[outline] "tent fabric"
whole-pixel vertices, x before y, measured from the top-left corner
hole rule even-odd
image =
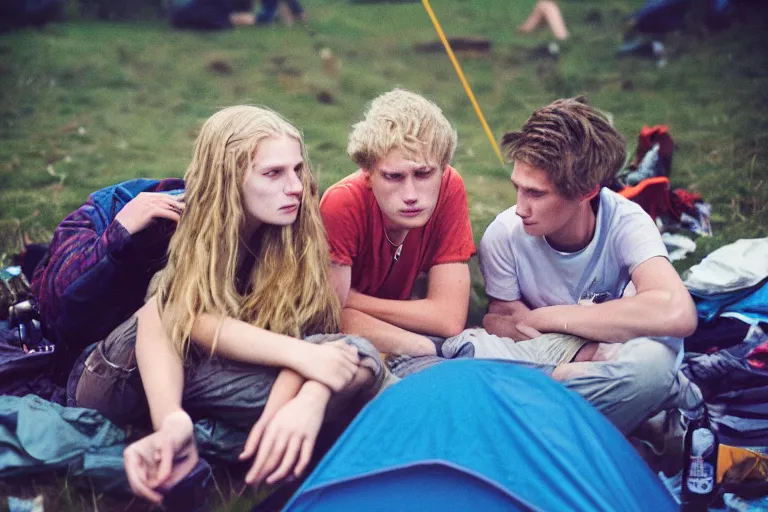
[[[540,372],[503,361],[481,360],[453,360],[427,369],[390,387],[363,410],[286,506],[285,511],[332,511],[359,510],[374,511],[477,510],[536,510],[605,511],[676,510],[676,505],[664,487],[620,433],[584,399]]]
[[[684,283],[690,292],[703,296],[732,292],[755,286],[768,277],[768,237],[758,239],[742,239],[713,251],[698,264],[690,268],[684,275]]]

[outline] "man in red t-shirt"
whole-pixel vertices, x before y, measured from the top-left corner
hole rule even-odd
[[[348,154],[361,169],[329,188],[321,200],[321,211],[328,236],[332,262],[331,276],[342,303],[342,331],[368,338],[383,353],[414,355],[435,355],[435,344],[426,336],[451,337],[462,331],[466,322],[470,288],[468,261],[475,251],[468,210],[467,195],[461,177],[449,164],[456,146],[456,133],[437,105],[418,95],[398,88],[375,98],[363,120],[355,125],[349,139]],[[411,300],[417,277],[427,275],[426,297]]]

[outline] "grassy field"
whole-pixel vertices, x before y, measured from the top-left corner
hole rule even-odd
[[[75,4],[68,7],[69,21],[0,35],[0,233],[0,254],[18,250],[12,232],[19,226],[34,240],[46,239],[60,220],[100,187],[130,178],[182,176],[191,155],[193,141],[202,121],[220,107],[241,103],[262,104],[275,108],[304,130],[312,162],[323,189],[355,169],[345,154],[347,132],[373,97],[398,85],[424,94],[437,102],[457,128],[460,143],[453,163],[466,180],[476,241],[496,214],[515,202],[507,167],[500,165],[445,54],[414,51],[414,45],[438,40],[421,3],[351,3],[347,0],[306,0],[309,25],[297,27],[242,28],[222,33],[177,32],[158,19],[106,22],[82,18]],[[523,37],[514,31],[535,1],[483,0],[434,0],[433,6],[448,36],[484,36],[492,42],[491,53],[458,55],[495,137],[520,126],[534,109],[560,97],[587,94],[592,104],[611,113],[633,149],[641,125],[668,124],[677,143],[672,172],[672,185],[700,192],[713,207],[714,237],[697,240],[698,251],[676,266],[681,271],[724,243],[768,235],[768,63],[765,55],[767,6],[739,6],[732,27],[715,34],[694,21],[684,33],[667,36],[668,65],[659,69],[651,59],[614,57],[625,27],[621,18],[642,4],[642,0],[562,1],[562,9],[572,35],[557,61],[537,56],[535,48],[549,41],[546,32]],[[85,495],[72,509],[95,508],[96,496]],[[319,55],[326,47],[334,55],[329,66]]]

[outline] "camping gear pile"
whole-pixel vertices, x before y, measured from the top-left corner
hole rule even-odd
[[[715,251],[684,274],[684,283],[692,295],[696,304],[699,322],[696,332],[685,339],[685,356],[681,370],[700,388],[720,440],[717,481],[725,502],[717,510],[765,511],[768,507],[768,420],[768,267],[768,239],[742,239]],[[680,494],[680,474],[670,478],[660,475],[674,495]]]
[[[672,260],[682,259],[690,252],[694,251],[696,246],[690,235],[703,236],[712,236],[712,230],[710,221],[711,205],[705,202],[700,194],[681,188],[672,189],[670,182],[674,142],[667,125],[657,125],[652,127],[643,126],[639,134],[636,150],[630,162],[608,186],[622,196],[639,204],[654,220],[662,233],[662,237]]]
[[[684,283],[694,297],[699,317],[699,325],[694,335],[686,339],[685,346],[689,353],[685,360],[683,370],[701,389],[720,431],[721,440],[726,443],[741,446],[768,446],[768,334],[768,239],[748,239],[739,241],[716,250],[686,273]]]
[[[657,125],[652,127],[643,126],[638,137],[637,149],[628,165],[609,186],[623,196],[639,204],[655,220],[661,231],[685,231],[704,236],[712,236],[710,220],[711,206],[705,202],[700,194],[680,188],[672,189],[669,178],[671,174],[674,142],[667,125]]]

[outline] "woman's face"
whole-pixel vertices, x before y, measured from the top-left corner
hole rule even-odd
[[[248,236],[264,224],[283,226],[291,224],[297,220],[303,189],[300,173],[305,172],[300,143],[297,139],[288,135],[282,135],[265,139],[259,144],[251,166],[246,173],[242,190],[246,220],[245,231]]]

